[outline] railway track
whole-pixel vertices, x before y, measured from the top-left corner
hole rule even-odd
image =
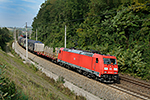
[[[112,87],[127,93],[129,94],[145,100],[150,100],[150,84],[145,82],[140,81],[135,79],[132,79],[128,77],[120,75],[121,81],[120,79],[121,84],[115,84],[109,85]]]
[[[150,83],[148,83],[136,80],[137,79],[132,79],[124,76],[120,76],[120,77],[122,81],[126,81],[134,84],[140,86],[144,88],[150,89]]]
[[[147,100],[150,100],[150,95],[149,97],[150,91],[150,85],[148,84],[149,85],[144,85],[148,83],[144,83],[136,80],[136,81],[123,76],[120,76],[121,80],[120,79],[121,83],[122,84],[109,84],[110,87],[114,88],[123,92],[134,96],[135,97]],[[143,93],[140,91],[136,91],[136,90],[129,87],[123,84],[128,84],[129,85],[134,84],[134,82],[136,87],[140,87],[145,88],[146,91],[148,88],[148,92],[147,93]]]

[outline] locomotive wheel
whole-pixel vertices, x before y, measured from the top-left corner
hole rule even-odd
[[[78,69],[77,71],[81,74],[82,74],[82,70]]]

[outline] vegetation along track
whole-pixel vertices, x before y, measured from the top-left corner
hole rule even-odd
[[[148,94],[146,95],[146,94],[144,95],[139,93],[133,89],[132,90],[127,89],[129,88],[127,85],[126,87],[128,87],[128,88],[123,87],[125,86],[124,84],[127,84],[131,86],[131,84],[130,83],[125,83],[125,81],[123,81],[124,78],[123,78],[123,76],[121,77],[121,81],[120,82],[121,82],[121,84],[110,84],[110,87],[115,88],[123,92],[126,92],[126,93],[134,96],[138,98],[141,98],[141,99],[148,99],[149,97],[147,96]],[[81,81],[80,83],[84,84]],[[132,91],[132,93],[128,91]],[[68,80],[70,80],[70,78]],[[127,79],[128,81],[129,79]],[[84,86],[82,85],[82,86]],[[136,88],[137,88],[138,86]],[[135,93],[137,93],[135,94]],[[137,95],[137,94],[139,94]],[[72,79],[72,78],[71,79]],[[74,79],[74,78],[73,78]],[[89,88],[89,87],[88,87]],[[149,89],[149,88],[148,88]],[[142,89],[143,90],[143,89]],[[149,93],[149,92],[148,92]],[[134,94],[133,94],[134,93]],[[145,95],[146,95],[146,96]]]
[[[142,99],[150,99],[150,83],[145,82],[137,80],[138,79],[128,78],[130,77],[120,75],[120,83],[122,84],[115,84],[109,85],[112,87],[123,91],[128,93],[129,94],[130,94]]]

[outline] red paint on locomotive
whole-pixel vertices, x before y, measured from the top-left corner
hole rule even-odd
[[[68,49],[68,51],[64,50],[67,48],[60,48],[60,50],[58,56],[58,62],[61,62],[72,65],[79,68],[83,70],[90,71],[90,72],[95,74],[96,72],[96,76],[101,77],[104,75],[118,75],[118,69],[117,60],[115,56],[105,55],[98,54],[94,53],[90,53],[86,55],[82,54],[85,53],[85,52],[80,53],[80,49],[77,53],[70,51],[73,49]]]

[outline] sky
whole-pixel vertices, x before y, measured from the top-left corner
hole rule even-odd
[[[46,1],[44,0],[0,0],[0,27],[23,27],[21,28],[25,27],[25,23],[27,22],[27,26],[29,26],[29,28],[32,24],[34,17],[36,17],[36,15],[37,15],[40,8],[40,5]]]

